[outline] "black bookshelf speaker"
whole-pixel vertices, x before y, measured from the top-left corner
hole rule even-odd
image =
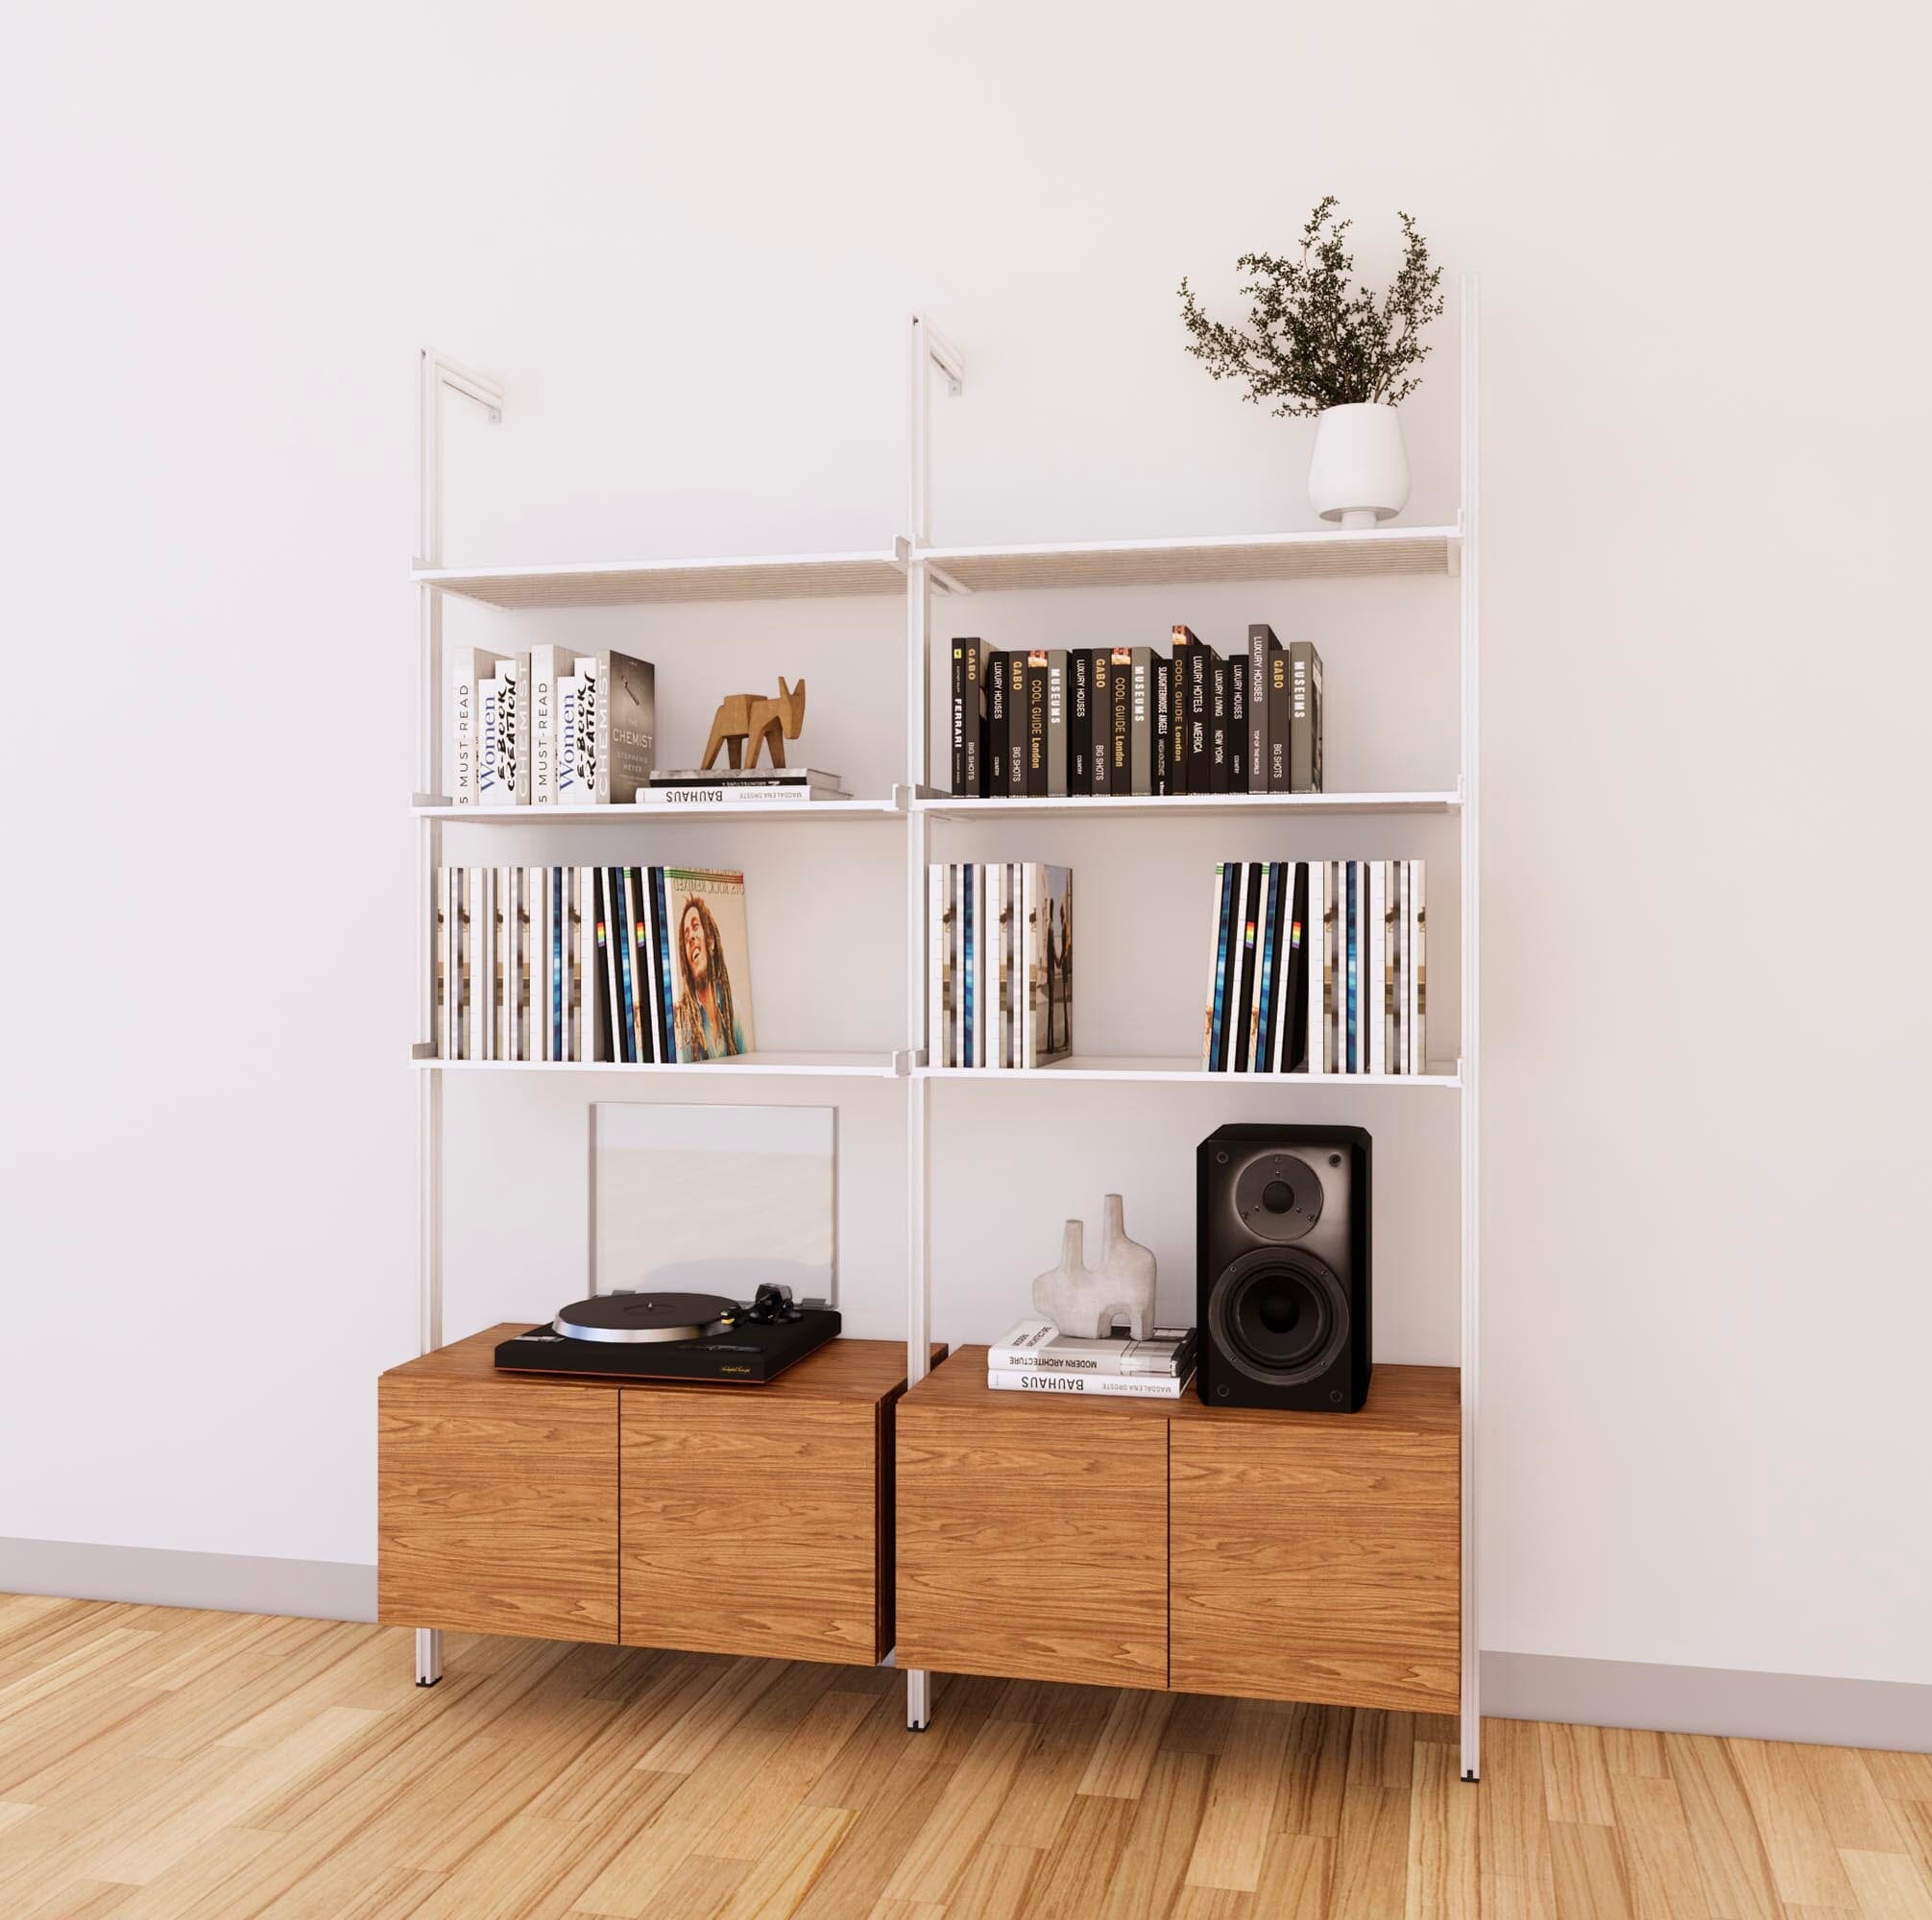
[[[1197,1148],[1197,1393],[1206,1404],[1349,1413],[1361,1409],[1371,1375],[1371,1136],[1362,1128],[1230,1124],[1218,1129]]]

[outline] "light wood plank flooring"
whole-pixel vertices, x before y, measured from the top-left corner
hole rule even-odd
[[[1087,1920],[1414,1920],[1427,1915],[1658,1920],[1932,1920],[1932,1757],[1491,1721],[1482,1786],[1459,1782],[1453,1724],[1439,1718],[979,1680],[942,1682],[930,1731],[905,1731],[902,1686],[891,1672],[449,1636],[445,1684],[415,1689],[408,1635],[394,1629],[0,1596],[0,1913],[8,1920],[231,1920],[266,1914],[333,1920],[531,1920],[586,1913],[655,1920],[983,1920],[1021,1915]]]

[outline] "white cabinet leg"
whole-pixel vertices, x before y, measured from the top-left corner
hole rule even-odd
[[[930,1722],[930,1677],[925,1669],[907,1669],[906,1673],[906,1724],[910,1730],[924,1730]]]
[[[415,1633],[416,1684],[421,1688],[436,1685],[443,1678],[443,1635],[439,1629],[418,1629]]]

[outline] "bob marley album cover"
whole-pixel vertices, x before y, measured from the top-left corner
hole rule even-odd
[[[736,873],[667,868],[664,870],[675,1053],[678,1062],[707,1061],[746,1053],[755,1049],[743,875]]]

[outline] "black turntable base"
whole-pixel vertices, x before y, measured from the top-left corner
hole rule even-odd
[[[616,1292],[566,1306],[551,1322],[497,1345],[494,1364],[504,1370],[747,1384],[764,1383],[838,1334],[842,1319],[834,1308],[793,1302],[787,1287],[765,1285],[748,1305],[709,1294]]]

